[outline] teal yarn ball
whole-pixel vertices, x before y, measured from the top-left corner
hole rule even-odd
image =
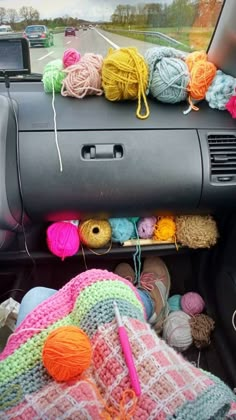
[[[61,91],[62,83],[66,75],[66,74],[63,70],[63,64],[62,60],[58,59],[50,62],[45,66],[42,79],[44,87],[44,91],[47,93],[52,93],[54,88],[54,93],[60,93]]]
[[[168,304],[170,312],[179,311],[181,310],[181,295],[177,294],[172,296],[168,299]]]
[[[224,73],[220,70],[218,70],[211,84],[206,93],[206,100],[211,108],[221,110],[226,110],[226,105],[229,100],[235,93],[236,83],[236,79],[233,77]]]
[[[186,64],[184,59],[185,57],[184,53],[178,51],[173,48],[162,47],[162,48],[155,47],[148,50],[145,56],[145,59],[148,65],[149,71],[149,78],[148,93],[154,98],[162,102],[174,104],[183,101],[187,98],[187,87],[190,80],[190,76],[187,64]]]
[[[128,217],[128,220],[134,223],[135,225],[139,220],[141,218],[138,217]]]
[[[122,243],[125,241],[135,237],[136,236],[134,224],[127,218],[110,218],[109,221],[110,224],[112,229],[112,241],[114,242],[118,242]]]

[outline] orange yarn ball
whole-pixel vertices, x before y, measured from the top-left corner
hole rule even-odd
[[[43,363],[49,374],[58,382],[68,381],[78,376],[90,366],[92,354],[92,350],[90,341],[87,335],[80,329],[74,326],[67,326],[63,327],[60,327],[51,332],[47,338],[44,345],[42,355]]]
[[[192,69],[195,64],[200,61],[207,61],[207,53],[204,51],[196,51],[192,53],[191,53],[187,56],[185,60],[189,70],[191,72]]]
[[[207,60],[207,54],[203,51],[200,51],[189,54],[186,60],[190,73],[190,82],[187,89],[188,89],[191,98],[197,100],[201,100],[205,98],[206,93],[214,78],[217,70],[215,65]]]

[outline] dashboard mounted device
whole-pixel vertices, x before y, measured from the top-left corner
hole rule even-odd
[[[0,37],[0,77],[8,76],[9,77],[14,76],[18,76],[28,74],[30,74],[31,70],[30,60],[29,43],[25,38],[21,37],[3,36],[5,37]]]

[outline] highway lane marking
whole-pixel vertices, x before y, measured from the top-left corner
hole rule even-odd
[[[119,49],[120,47],[108,38],[101,33],[96,29],[94,30],[103,38],[111,45],[116,49]]]
[[[43,56],[39,58],[38,57],[38,61],[40,61],[44,59],[54,53],[54,51],[52,51]]]
[[[72,41],[68,41],[67,43],[66,41],[66,44],[70,44],[71,42]]]

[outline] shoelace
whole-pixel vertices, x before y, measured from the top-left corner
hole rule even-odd
[[[140,285],[142,288],[143,289],[149,292],[153,291],[155,284],[158,281],[160,281],[164,278],[162,277],[158,277],[153,273],[142,273],[140,277]]]

